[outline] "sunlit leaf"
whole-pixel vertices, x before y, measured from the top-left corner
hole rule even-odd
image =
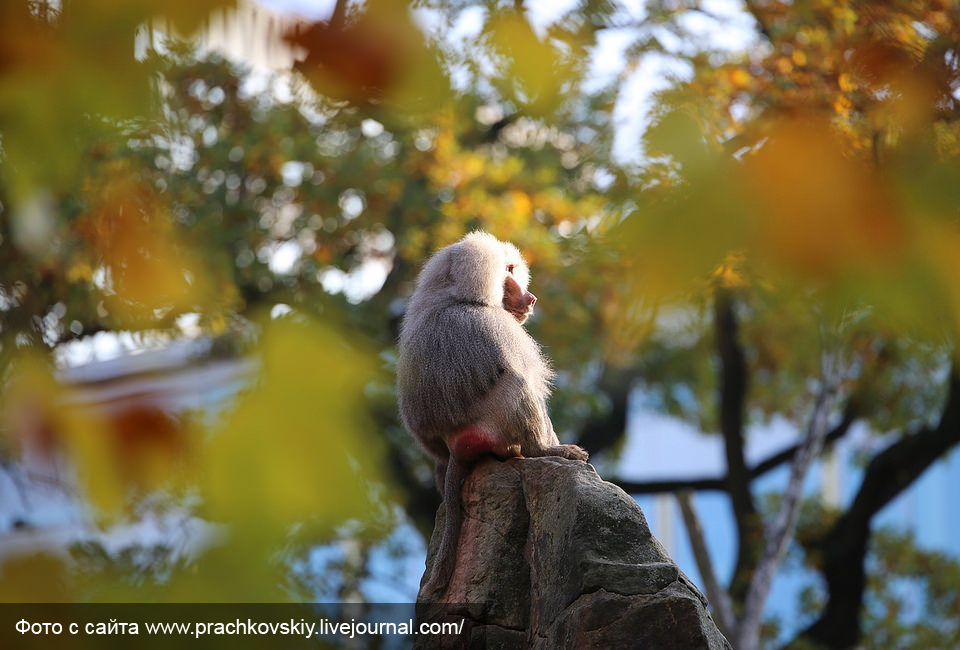
[[[155,317],[157,310],[187,311],[206,294],[206,274],[189,250],[179,243],[167,211],[168,207],[153,189],[143,184],[135,171],[122,163],[107,164],[101,176],[88,182],[87,193],[89,208],[81,218],[77,228],[90,241],[107,275],[103,279],[103,289],[111,311],[121,326],[134,327]]]
[[[755,206],[755,253],[773,265],[793,270],[809,278],[835,277],[844,273],[872,273],[895,266],[904,259],[906,234],[892,198],[886,195],[886,186],[865,164],[844,157],[829,127],[809,120],[781,122],[770,129],[769,140],[745,164],[745,181]]]
[[[316,323],[295,323],[288,319],[271,323],[263,336],[260,377],[257,387],[244,398],[224,426],[214,433],[205,452],[203,486],[212,518],[239,526],[243,533],[281,540],[295,523],[313,523],[326,533],[349,518],[364,517],[370,513],[371,480],[378,475],[382,453],[377,433],[365,415],[364,385],[370,378],[370,363],[361,350],[352,347],[329,326]]]
[[[502,57],[509,72],[508,89],[512,92],[510,97],[536,114],[547,113],[555,108],[561,99],[560,91],[571,71],[552,44],[539,38],[525,16],[519,12],[506,11],[493,14],[487,26],[493,46]]]

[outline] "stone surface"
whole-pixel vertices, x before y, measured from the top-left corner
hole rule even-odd
[[[460,648],[570,650],[630,648],[640,650],[729,650],[730,646],[716,628],[700,592],[679,569],[651,533],[639,505],[618,487],[603,481],[589,464],[553,457],[532,459],[482,460],[465,480],[462,492],[463,521],[454,573],[445,592],[431,598],[421,593],[417,606],[421,620],[467,620],[466,631],[459,637],[419,637],[415,647],[425,650]],[[444,514],[441,506],[429,548],[426,576],[438,549]]]

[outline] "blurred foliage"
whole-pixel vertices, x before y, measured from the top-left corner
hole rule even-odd
[[[883,527],[874,533],[869,559],[870,569],[864,619],[864,636],[860,646],[872,650],[932,650],[955,647],[960,643],[960,565],[956,558],[943,553],[919,548],[910,534]],[[811,619],[823,608],[824,595],[818,585],[809,585],[803,590],[800,601],[800,614]]]
[[[366,414],[364,389],[376,376],[367,351],[327,326],[308,320],[287,318],[265,325],[257,351],[260,369],[256,386],[244,394],[226,420],[209,431],[196,418],[177,422],[159,410],[140,407],[113,412],[70,400],[44,363],[24,357],[17,359],[4,401],[5,429],[15,436],[13,443],[29,454],[39,454],[57,463],[67,458],[96,524],[122,524],[155,512],[143,508],[143,499],[162,492],[170,495],[171,505],[216,523],[217,531],[181,531],[179,544],[197,543],[210,548],[198,564],[183,550],[162,547],[129,547],[109,570],[60,574],[58,559],[42,565],[57,577],[41,581],[35,600],[93,600],[110,602],[157,600],[230,602],[283,600],[287,568],[284,558],[273,556],[286,545],[333,538],[344,521],[355,521],[355,536],[379,535],[388,521],[377,504],[384,499],[383,444]],[[5,562],[0,580],[0,601],[20,600],[22,594],[17,559]],[[76,556],[103,562],[108,554],[93,541],[77,548]],[[182,564],[194,565],[187,573],[172,570]],[[118,580],[132,569],[135,580]],[[30,567],[40,558],[24,558]]]
[[[309,30],[300,34],[311,54],[301,66],[306,78],[254,74],[213,54],[198,55],[189,45],[165,39],[163,51],[132,59],[132,30],[153,14],[132,16],[122,64],[102,83],[133,92],[139,104],[64,105],[61,122],[47,124],[72,150],[17,152],[14,139],[34,137],[16,120],[3,120],[4,156],[0,180],[2,367],[5,374],[4,427],[9,448],[70,464],[95,523],[107,527],[141,517],[143,498],[161,491],[219,528],[200,559],[164,547],[133,548],[116,558],[96,541],[75,548],[80,572],[65,570],[61,558],[28,557],[6,563],[0,580],[2,599],[17,599],[21,572],[50,576],[34,600],[272,600],[305,595],[289,578],[292,557],[320,540],[380,539],[396,524],[381,431],[400,448],[402,471],[424,472],[426,462],[399,431],[394,403],[389,351],[376,363],[376,349],[393,347],[399,299],[410,293],[413,274],[429,252],[479,227],[520,244],[544,280],[536,286],[542,300],[563,304],[572,284],[588,296],[603,286],[597,274],[570,263],[582,256],[592,231],[611,218],[613,210],[593,179],[606,145],[594,137],[610,120],[598,114],[587,127],[579,118],[596,98],[571,98],[553,126],[505,110],[481,92],[455,92],[419,67],[425,60],[439,72],[441,58],[411,23],[404,27],[398,3],[375,3],[343,26],[340,42],[358,46],[351,58],[323,50]],[[148,407],[120,412],[89,405],[74,407],[44,353],[104,331],[132,331],[176,337],[187,314],[206,336],[241,340],[258,364],[256,383],[218,423],[192,416],[175,419]],[[593,347],[578,334],[595,324],[598,297],[560,313],[548,330],[571,355],[588,359]],[[71,15],[81,22],[97,20],[97,8],[68,3],[60,10],[30,4],[21,19],[66,39]],[[103,98],[94,69],[77,68],[72,82]],[[34,173],[28,164],[40,155],[57,162]],[[581,399],[568,402],[581,418],[594,407]],[[1,81],[18,88],[13,66]],[[409,59],[395,57],[397,48],[409,48]],[[17,107],[26,114],[34,95]],[[398,40],[377,39],[386,30]],[[372,68],[360,75],[355,62]],[[111,25],[123,35],[127,23]]]
[[[734,298],[735,340],[746,360],[743,413],[753,424],[781,415],[803,430],[823,378],[824,355],[839,361],[841,408],[890,437],[908,436],[940,421],[949,366],[956,368],[956,336],[960,322],[956,263],[960,256],[960,152],[955,145],[960,128],[960,14],[956,2],[862,2],[838,0],[748,2],[744,3],[755,33],[745,50],[731,53],[696,40],[697,25],[723,23],[707,3],[653,2],[633,54],[638,62],[650,53],[679,62],[680,78],[657,96],[652,125],[642,137],[646,156],[622,190],[635,209],[610,233],[634,258],[622,307],[613,314],[628,324],[651,320],[666,326],[645,339],[639,355],[648,401],[712,431],[720,428],[717,393],[726,389],[715,351],[713,293],[718,287]],[[863,620],[816,620],[832,648],[879,641],[880,628],[907,624],[899,609],[874,605],[897,599],[897,589],[887,570],[903,576],[906,565],[865,564],[871,581]],[[798,533],[812,547],[831,541],[833,554],[848,563],[813,563],[835,586],[862,570],[851,540],[832,537],[836,517],[823,517]],[[952,612],[920,607],[948,636]],[[749,522],[740,521],[740,557],[750,557]],[[825,610],[825,596],[808,610],[815,617],[848,609]],[[922,554],[905,541],[900,551]],[[856,588],[834,597],[856,598]],[[898,637],[908,648],[911,631]]]
[[[879,531],[875,536],[873,544],[874,562],[871,581],[869,586],[876,598],[869,599],[864,623],[865,631],[865,646],[879,650],[902,649],[920,650],[955,647],[960,643],[960,563],[954,558],[939,552],[927,551],[917,548],[910,536],[890,531]]]
[[[708,3],[650,1],[641,21],[614,1],[582,0],[541,30],[519,3],[424,0],[414,6],[432,17],[425,28],[403,2],[338,3],[331,19],[286,34],[304,55],[294,75],[265,75],[171,40],[135,59],[134,42],[152,17],[164,15],[185,35],[222,2],[7,2],[0,11],[0,351],[8,442],[68,456],[102,524],[130,514],[140,494],[159,489],[200,501],[197,512],[225,525],[229,534],[186,571],[85,592],[99,599],[282,599],[289,565],[276,551],[343,536],[345,522],[359,520],[369,539],[384,535],[396,501],[432,516],[422,499],[433,475],[397,423],[391,377],[396,326],[417,269],[427,254],[478,227],[519,245],[532,265],[539,304],[531,329],[561,372],[552,408],[558,429],[568,439],[614,411],[636,384],[645,402],[716,432],[718,383],[711,307],[717,287],[732,292],[750,379],[746,412],[753,423],[778,415],[805,424],[825,348],[840,354],[848,403],[880,432],[905,432],[936,420],[960,314],[960,108],[960,12],[945,1],[864,3],[839,0],[746,2],[756,33],[744,52],[715,49],[693,29],[694,18],[715,20]],[[122,421],[91,409],[67,408],[46,354],[102,330],[177,334],[187,314],[206,336],[247,340],[260,366],[257,385],[216,425],[141,411]],[[678,62],[677,80],[657,96],[639,162],[613,157],[614,111],[623,83],[652,55]],[[58,559],[29,558],[4,566],[0,596],[14,599],[17,575],[43,575],[36,600],[81,597]],[[590,57],[607,31],[629,34],[621,75],[598,84],[590,77]],[[598,453],[622,441],[624,420],[581,440]]]
[[[648,337],[652,350],[643,354],[646,382],[669,410],[699,420],[704,429],[715,429],[709,352],[711,315],[701,304],[716,284],[736,291],[751,382],[749,407],[754,414],[797,416],[809,405],[808,380],[818,376],[824,328],[841,334],[850,398],[880,432],[915,427],[935,416],[943,391],[925,378],[942,370],[960,321],[957,281],[960,152],[955,145],[960,126],[957,6],[948,2],[870,3],[825,1],[747,3],[758,28],[757,43],[745,54],[730,54],[704,47],[693,53],[677,52],[667,34],[690,40],[687,4],[650,3],[652,37],[637,45],[637,56],[653,51],[684,59],[691,77],[660,93],[653,124],[644,137],[647,159],[624,190],[636,208],[613,232],[635,259],[628,275],[627,307],[614,315],[634,319],[666,304],[680,305],[661,319],[672,330],[682,321],[683,335]]]
[[[3,125],[4,184],[12,198],[27,202],[44,188],[74,181],[87,158],[83,146],[98,118],[115,119],[141,115],[149,100],[149,72],[132,56],[137,29],[151,19],[164,18],[185,35],[194,32],[214,9],[233,5],[228,0],[201,0],[197,2],[169,2],[154,0],[100,0],[93,2],[26,0],[6,3],[0,11],[0,121]]]

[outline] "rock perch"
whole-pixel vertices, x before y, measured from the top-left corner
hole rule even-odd
[[[639,505],[617,486],[603,481],[590,464],[551,457],[500,461],[491,458],[479,462],[464,482],[462,493],[464,516],[453,577],[439,600],[450,604],[440,607],[420,593],[417,609],[422,620],[468,619],[461,637],[418,637],[416,649],[465,648],[559,650],[613,649],[660,650],[730,650],[730,646],[720,633],[707,610],[706,599],[675,564],[652,535]],[[427,576],[436,553],[443,525],[441,507],[428,551]]]

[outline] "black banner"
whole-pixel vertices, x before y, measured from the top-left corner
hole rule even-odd
[[[472,625],[461,616],[427,612],[410,604],[125,604],[0,604],[0,648],[35,650],[138,648],[143,650],[192,649],[269,650],[297,649],[405,650],[414,646],[467,647]]]

